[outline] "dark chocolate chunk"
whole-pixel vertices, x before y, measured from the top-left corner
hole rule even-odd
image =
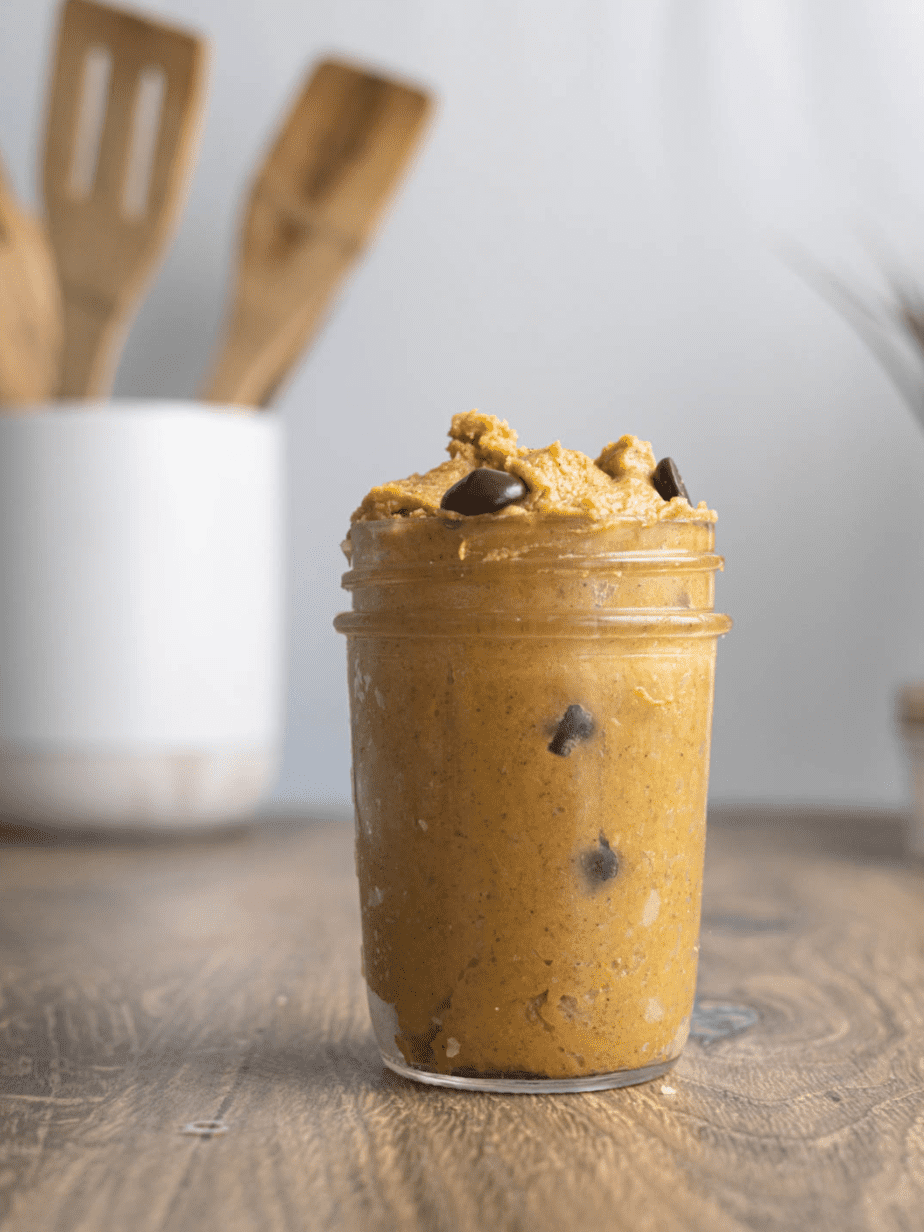
[[[477,468],[447,490],[441,501],[442,509],[468,516],[495,512],[525,497],[528,489],[521,479],[506,472],[487,468]]]
[[[657,464],[652,476],[652,483],[658,493],[666,502],[677,496],[683,497],[691,504],[689,496],[676,464],[672,458],[666,457]]]
[[[552,740],[547,747],[551,753],[564,757],[569,756],[576,743],[590,738],[594,730],[593,716],[576,703],[568,706],[559,724]]]
[[[599,835],[598,845],[582,853],[581,858],[581,866],[588,881],[594,884],[602,883],[612,879],[619,873],[619,862],[617,854],[612,850],[607,839],[601,831]]]

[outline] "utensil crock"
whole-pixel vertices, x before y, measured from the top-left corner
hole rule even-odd
[[[0,820],[55,828],[153,830],[213,827],[249,818],[273,781],[280,740],[282,706],[282,596],[281,427],[277,416],[184,402],[125,401],[45,404],[26,415],[0,416]]]

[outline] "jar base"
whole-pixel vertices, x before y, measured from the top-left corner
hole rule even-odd
[[[572,1078],[517,1078],[458,1076],[419,1069],[398,1062],[382,1053],[382,1062],[393,1072],[419,1083],[461,1090],[514,1094],[563,1094],[595,1091],[625,1087],[650,1081],[663,1075],[673,1068],[677,1059],[639,1068]]]

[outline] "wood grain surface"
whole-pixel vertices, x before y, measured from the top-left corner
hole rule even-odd
[[[51,845],[7,829],[0,857],[0,1227],[11,1232],[288,1232],[301,1229],[580,1232],[919,1231],[924,1227],[924,873],[901,862],[897,818],[765,818],[732,813],[710,828],[697,1034],[668,1078],[626,1090],[570,1096],[506,1096],[443,1091],[413,1084],[383,1070],[371,1038],[359,969],[359,933],[348,823],[276,823],[250,833],[180,843]]]

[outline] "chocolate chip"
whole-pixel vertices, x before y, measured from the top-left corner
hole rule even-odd
[[[672,458],[666,457],[657,464],[652,476],[652,483],[658,493],[666,502],[677,496],[682,497],[692,504],[676,464]]]
[[[582,853],[581,858],[581,864],[584,874],[590,882],[595,884],[605,882],[614,878],[619,872],[619,862],[617,854],[612,850],[607,839],[601,831],[599,835],[598,845]]]
[[[487,468],[477,468],[447,490],[443,496],[440,507],[445,510],[468,516],[495,512],[525,497],[528,490],[522,480],[506,472]]]
[[[564,757],[569,756],[577,742],[590,738],[594,730],[593,716],[576,703],[568,706],[556,730],[554,737],[547,747],[551,753]]]

